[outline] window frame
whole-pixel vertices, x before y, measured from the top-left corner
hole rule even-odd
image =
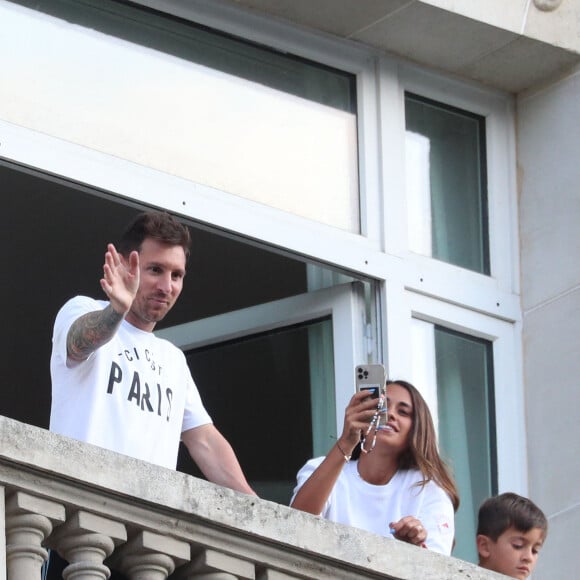
[[[512,96],[427,71],[348,41],[318,35],[235,8],[201,1],[185,4],[175,1],[137,0],[136,4],[178,16],[256,42],[353,73],[357,78],[358,128],[361,213],[361,235],[352,234],[145,167],[0,120],[1,156],[11,162],[26,165],[102,190],[104,195],[113,195],[155,207],[161,207],[195,222],[238,235],[257,243],[378,281],[377,340],[391,375],[410,376],[411,367],[409,322],[413,315],[493,341],[496,394],[496,423],[508,430],[498,434],[498,488],[526,491],[526,472],[523,383],[521,357],[521,310],[519,297],[515,136]],[[491,276],[485,276],[409,252],[407,238],[404,163],[404,95],[406,90],[486,117]],[[518,451],[517,462],[511,457],[505,443],[511,436]],[[522,409],[514,421],[512,409]]]
[[[299,323],[311,322],[321,318],[329,316],[332,322],[333,359],[335,394],[336,405],[334,414],[336,433],[340,434],[344,417],[344,410],[354,392],[354,384],[347,379],[354,376],[355,365],[365,361],[367,356],[367,346],[364,340],[364,301],[362,284],[355,282],[342,284],[274,301],[155,331],[156,336],[169,340],[183,350],[188,350],[207,346],[286,328]]]
[[[514,293],[519,293],[517,233],[517,206],[515,169],[516,165],[514,101],[512,97],[499,91],[487,90],[473,84],[443,77],[417,67],[406,65],[400,68],[399,77],[399,98],[403,99],[403,111],[405,94],[407,92],[484,117],[486,134],[487,180],[487,188],[490,276],[475,274],[475,283],[479,277],[489,277],[495,281],[499,290]],[[441,266],[442,271],[449,265],[430,258],[425,258]],[[423,262],[425,257],[417,256],[417,262]],[[444,279],[447,273],[442,272]]]
[[[493,357],[493,371],[496,437],[497,471],[499,491],[512,490],[523,494],[527,494],[527,456],[525,418],[525,400],[522,375],[521,324],[515,324],[436,299],[410,291],[402,290],[402,299],[398,306],[405,309],[405,313],[399,316],[399,329],[410,341],[411,321],[417,319],[474,337],[490,341],[492,345]],[[389,372],[391,376],[413,376],[414,370],[412,357],[409,353],[403,360],[390,356]],[[513,412],[520,408],[520,413]]]
[[[323,64],[356,75],[357,105],[358,156],[361,235],[377,243],[381,242],[380,198],[378,194],[380,186],[378,157],[362,153],[377,150],[378,144],[376,98],[375,51],[362,48],[358,43],[314,35],[308,31],[231,6],[197,0],[186,6],[174,0],[133,0],[133,4],[139,5],[203,25],[264,46]]]

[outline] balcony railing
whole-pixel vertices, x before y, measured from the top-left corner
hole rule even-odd
[[[230,580],[345,579],[370,578],[440,580],[453,578],[475,580],[504,578],[462,561],[317,518],[282,505],[234,492],[199,479],[78,442],[4,417],[0,417],[0,526],[0,580],[38,580],[49,548],[55,550],[69,563],[62,577],[77,580],[106,580],[112,567],[121,571],[131,580],[196,579]]]

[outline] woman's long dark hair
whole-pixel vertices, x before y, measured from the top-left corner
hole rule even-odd
[[[396,384],[407,390],[411,397],[413,409],[412,424],[409,436],[409,447],[398,457],[398,469],[420,469],[424,479],[418,484],[423,486],[432,480],[448,494],[456,512],[459,506],[459,495],[453,478],[448,467],[440,456],[437,446],[437,439],[431,413],[424,399],[417,389],[409,382],[402,380],[390,380],[386,384]],[[353,450],[352,459],[358,459],[360,455],[360,444]]]

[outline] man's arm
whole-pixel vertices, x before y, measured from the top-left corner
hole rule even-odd
[[[213,424],[208,424],[190,429],[182,433],[182,440],[188,450],[190,455],[207,479],[212,482],[247,494],[256,495],[248,483],[243,473],[236,456],[230,444],[217,429]]]
[[[117,330],[124,316],[116,312],[110,304],[105,309],[88,313],[75,320],[71,326],[67,335],[67,360],[74,362],[81,362],[85,360],[95,351],[110,340]]]
[[[104,310],[87,313],[76,320],[71,326],[67,335],[67,361],[74,363],[82,362],[114,336],[121,322],[131,307],[139,285],[139,261],[137,252],[131,252],[128,262],[118,253],[113,245],[109,243],[105,257],[105,262],[103,266],[103,277],[100,281],[102,289],[110,300],[110,304]]]

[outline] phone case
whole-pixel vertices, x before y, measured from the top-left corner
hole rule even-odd
[[[386,380],[386,372],[384,366],[381,364],[361,364],[355,366],[355,382],[357,391],[365,390],[369,390],[371,397],[378,398],[381,393],[384,393],[384,389]]]
[[[382,364],[360,364],[355,367],[355,382],[357,391],[368,390],[371,396],[378,399],[380,394],[386,395],[386,370]],[[386,398],[382,405],[377,404],[377,409],[380,413],[376,426],[379,429],[386,424],[387,419],[386,406]]]

